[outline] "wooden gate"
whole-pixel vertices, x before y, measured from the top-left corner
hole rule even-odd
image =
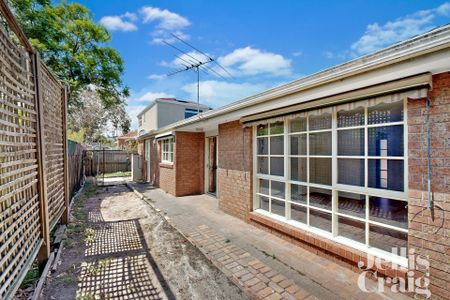
[[[50,230],[61,218],[65,223],[68,219],[67,158],[66,125],[66,94],[65,89],[40,59],[15,21],[4,0],[0,0],[1,13],[0,18],[0,298],[11,299],[34,259],[38,257],[41,262],[45,262],[50,254]]]

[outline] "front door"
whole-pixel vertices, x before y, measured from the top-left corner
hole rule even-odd
[[[209,137],[208,140],[208,183],[207,181],[208,187],[208,192],[214,194],[216,194],[217,178],[217,137]]]

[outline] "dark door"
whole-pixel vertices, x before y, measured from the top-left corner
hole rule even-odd
[[[208,156],[209,160],[208,164],[209,170],[209,188],[208,192],[216,194],[217,173],[217,137],[210,137],[209,140],[209,154]]]

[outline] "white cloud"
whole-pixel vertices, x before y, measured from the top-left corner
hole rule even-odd
[[[127,12],[123,14],[122,17],[127,18],[131,21],[137,21],[138,19],[138,17],[136,13]]]
[[[153,80],[161,80],[166,78],[167,76],[164,74],[152,74],[150,75],[146,78]]]
[[[360,39],[351,45],[351,49],[360,55],[372,52],[385,47],[394,43],[422,33],[429,30],[433,27],[432,23],[435,18],[441,16],[450,16],[450,2],[446,2],[438,7],[431,9],[418,11],[410,15],[398,18],[394,21],[390,21],[382,25],[375,23],[368,25],[364,34]]]
[[[232,74],[237,75],[246,75],[269,74],[275,76],[286,76],[292,74],[291,64],[291,60],[284,58],[282,55],[253,48],[248,46],[248,47],[236,49],[232,52],[224,56],[218,58],[218,62],[231,71]]]
[[[190,23],[188,19],[178,14],[172,12],[166,9],[161,10],[160,8],[147,6],[141,8],[140,12],[143,16],[143,22],[147,23],[155,21],[159,22],[155,27],[166,30],[176,30],[181,29],[190,25]]]
[[[103,17],[100,19],[100,23],[106,27],[108,29],[112,31],[125,31],[123,32],[131,31],[135,31],[138,29],[137,27],[133,22],[137,20],[137,15],[133,13],[127,12],[125,14],[118,16],[107,16]],[[128,21],[125,20],[127,19]]]
[[[137,98],[137,101],[153,101],[158,98],[172,98],[176,97],[172,95],[164,92],[147,92],[141,96]]]
[[[150,23],[155,22],[156,30],[151,33],[153,38],[152,42],[156,44],[161,44],[165,41],[171,43],[175,42],[176,40],[170,33],[174,33],[178,36],[183,39],[187,39],[190,37],[182,32],[182,28],[183,29],[191,24],[188,19],[176,13],[170,11],[166,9],[162,9],[155,7],[145,6],[140,9],[140,13],[143,19],[143,23]]]
[[[244,82],[245,83],[233,83],[222,81],[208,80],[200,82],[200,102],[213,107],[219,107],[251,95],[264,90],[268,88],[265,84],[256,84]],[[191,99],[196,99],[197,95],[197,84],[195,83],[184,85],[182,89],[189,94]]]
[[[151,34],[153,38],[151,43],[158,44],[164,44],[164,42],[166,42],[172,44],[178,42],[178,39],[173,36],[171,32],[163,30],[156,30],[151,33]],[[174,34],[181,39],[186,40],[190,40],[190,35],[186,34],[181,31],[177,31],[172,33]]]
[[[302,55],[303,54],[302,51],[295,51],[297,52],[293,52],[292,54],[294,57],[298,57]]]

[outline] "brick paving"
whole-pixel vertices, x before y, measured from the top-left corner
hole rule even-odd
[[[263,263],[248,252],[243,249],[236,246],[225,237],[217,233],[206,225],[199,225],[194,230],[185,232],[185,236],[195,245],[221,270],[237,285],[246,292],[249,297],[253,299],[318,299],[278,272]]]
[[[151,205],[167,218],[171,224],[175,227],[203,252],[205,256],[209,259],[236,284],[240,287],[253,299],[363,299],[367,300],[384,299],[412,299],[404,295],[393,293],[386,289],[384,293],[366,293],[359,289],[357,283],[359,274],[331,260],[320,256],[227,214],[218,208],[218,200],[207,195],[176,197],[145,184],[128,183],[136,190],[145,195]],[[375,288],[377,283],[369,280],[366,285],[369,290]]]

